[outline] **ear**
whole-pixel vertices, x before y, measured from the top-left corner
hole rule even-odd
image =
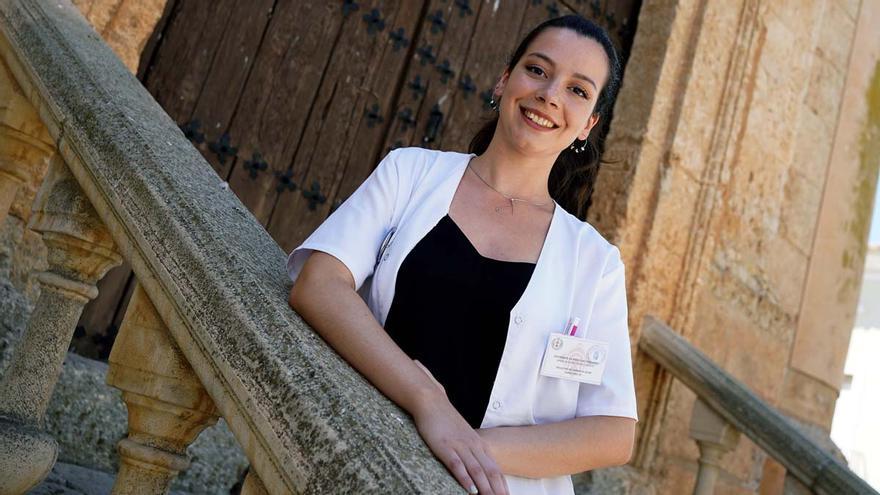
[[[600,116],[598,113],[595,113],[590,116],[584,128],[577,138],[580,140],[586,140],[589,135],[592,128],[599,122]]]
[[[509,72],[506,68],[501,77],[494,87],[493,93],[496,98],[502,95],[507,83],[509,76]]]

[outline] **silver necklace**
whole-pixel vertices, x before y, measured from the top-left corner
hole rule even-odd
[[[534,206],[545,206],[551,203],[547,202],[541,203],[535,203],[524,199],[511,197],[506,195],[494,187],[481,177],[471,165],[469,161],[467,166],[483,183],[503,197],[509,201],[510,201],[511,214],[513,214],[513,202],[518,201],[530,204]],[[502,213],[504,207],[496,207],[495,209],[496,213]]]

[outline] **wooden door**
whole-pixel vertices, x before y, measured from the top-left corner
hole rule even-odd
[[[465,151],[474,132],[490,117],[487,101],[517,42],[536,25],[551,17],[577,12],[607,27],[625,59],[632,41],[641,0],[575,0],[563,2],[540,0],[347,0],[325,1],[293,0],[168,0],[165,12],[143,54],[138,75],[142,82],[285,251],[297,246],[328,214],[353,192],[389,150],[403,145]],[[123,312],[130,271],[123,267],[107,276],[107,289],[85,309],[81,324],[87,336],[112,333]],[[607,120],[597,136],[605,135]]]

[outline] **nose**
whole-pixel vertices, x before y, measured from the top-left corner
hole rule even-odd
[[[559,89],[554,81],[547,81],[547,83],[538,91],[536,96],[540,101],[558,108]]]

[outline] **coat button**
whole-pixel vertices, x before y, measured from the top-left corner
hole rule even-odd
[[[521,315],[517,315],[516,317],[515,315],[514,321],[516,325],[520,325],[523,323],[524,319]]]
[[[502,402],[497,400],[493,402],[492,407],[494,410],[498,410],[502,408]]]

